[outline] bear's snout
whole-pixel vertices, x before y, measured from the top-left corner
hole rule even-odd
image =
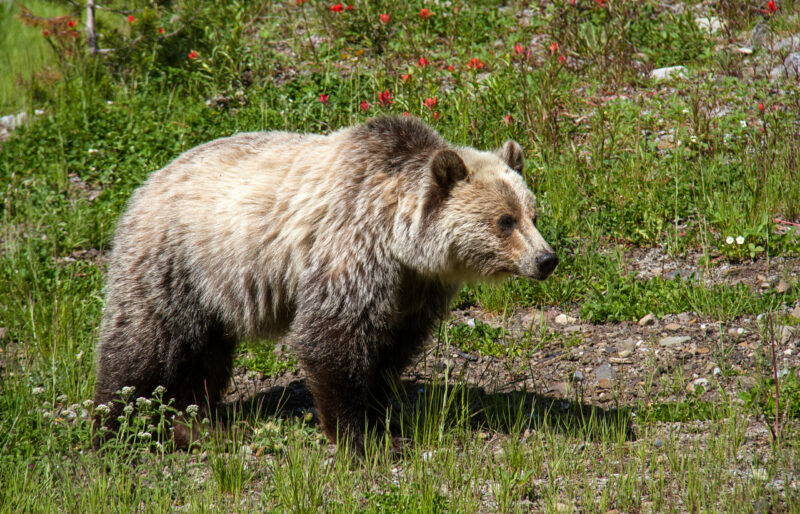
[[[553,272],[556,267],[558,263],[558,258],[556,254],[551,252],[536,257],[535,262],[537,268],[539,272],[540,279],[543,280],[549,276]]]

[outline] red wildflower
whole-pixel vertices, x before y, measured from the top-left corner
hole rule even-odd
[[[188,54],[188,58],[192,60],[196,59],[197,58],[199,54],[194,50],[193,50]]]
[[[513,118],[511,114],[509,113],[505,115],[504,119],[504,123],[507,125],[511,125],[513,122]]]
[[[383,91],[385,92],[379,92],[378,95],[379,101],[382,106],[385,106],[389,105],[393,103],[392,98],[392,93],[388,90]]]
[[[524,48],[520,43],[516,43],[514,49],[516,54],[520,55],[524,53]]]
[[[161,27],[159,27],[158,30],[158,34],[163,34],[165,33],[165,29]]]
[[[342,12],[343,8],[343,5],[340,3],[338,3],[330,7],[330,11],[333,12]]]
[[[73,28],[75,27],[77,23],[75,20],[71,19],[68,22],[68,24],[69,28]]]
[[[135,17],[133,15],[129,15],[127,18],[128,22],[130,23],[134,23],[135,21]]]
[[[429,97],[424,100],[424,104],[427,108],[432,110],[435,105],[437,104],[438,98],[436,97]]]
[[[764,112],[765,108],[764,104],[763,103],[759,103],[758,106],[759,111],[762,113]]]
[[[447,70],[451,72],[454,71],[454,66],[452,64],[447,66]]]
[[[439,118],[439,114],[438,112],[434,112],[433,115],[434,119],[438,120]]]
[[[404,82],[408,82],[414,77],[410,74],[402,74],[401,77],[402,81]]]
[[[319,97],[319,101],[324,105],[325,105],[328,103],[329,99],[329,95],[323,94],[325,93],[321,93]]]
[[[427,67],[430,63],[428,59],[424,57],[420,57],[419,61],[418,62],[419,67]]]
[[[300,6],[301,6],[308,0],[296,0],[296,4]]]
[[[484,63],[477,58],[473,58],[467,63],[467,68],[476,70],[480,69],[484,67]]]
[[[380,14],[380,22],[383,24],[388,24],[388,23],[390,20],[390,16],[391,15],[383,13],[385,14]]]
[[[767,4],[766,9],[761,9],[761,12],[767,14],[771,15],[775,13],[777,11],[778,7],[775,1],[774,0],[770,0]]]
[[[370,107],[370,105],[368,101],[364,100],[361,104],[360,107],[362,111],[368,111]]]
[[[606,1],[608,0],[595,0],[595,3],[600,6],[603,7],[606,5]]]
[[[576,4],[576,0],[570,0],[570,5],[574,6]]]
[[[404,111],[403,114],[403,116],[409,116],[409,113]]]
[[[49,37],[50,35],[50,31],[47,29],[43,29],[42,31],[42,35],[45,37]]]
[[[426,8],[422,8],[419,14],[421,18],[426,19],[430,18],[434,13],[433,13]]]
[[[349,11],[353,10],[353,8],[352,4],[348,4],[347,9]]]
[[[551,54],[555,54],[558,50],[558,44],[555,42],[553,42],[550,46],[550,48]]]
[[[559,55],[558,60],[559,64],[563,64],[564,63],[566,59],[564,55],[562,54],[563,55]]]

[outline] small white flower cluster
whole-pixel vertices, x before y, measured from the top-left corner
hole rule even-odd
[[[742,236],[740,235],[735,238],[733,236],[729,236],[725,239],[726,244],[730,245],[734,244],[734,241],[737,245],[741,245],[744,244],[745,240],[746,239]]]

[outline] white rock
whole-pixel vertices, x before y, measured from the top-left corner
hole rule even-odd
[[[656,316],[654,314],[650,313],[642,317],[637,323],[641,326],[653,326],[658,324],[658,320]]]
[[[655,80],[666,80],[672,78],[686,78],[688,75],[688,70],[683,66],[673,66],[671,67],[658,68],[651,71],[650,77]]]
[[[722,28],[722,24],[718,18],[711,16],[707,17],[698,17],[694,19],[695,24],[699,29],[704,30],[710,33],[716,32]]]
[[[800,78],[800,52],[795,52],[788,55],[784,61],[783,64],[776,67],[771,70],[770,75],[773,80],[786,77],[791,78]]]
[[[577,318],[572,317],[565,314],[559,314],[555,319],[555,323],[560,325],[564,325],[576,323],[578,321]]]
[[[660,338],[659,344],[662,346],[674,346],[681,345],[691,340],[691,337],[687,336],[672,336],[668,337]]]

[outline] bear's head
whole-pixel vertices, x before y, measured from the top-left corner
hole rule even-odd
[[[558,263],[557,255],[537,230],[538,213],[535,198],[522,177],[524,159],[521,147],[515,141],[509,141],[494,152],[483,152],[471,148],[441,149],[431,158],[430,168],[433,179],[429,196],[431,206],[436,206],[440,228],[446,233],[451,270],[463,280],[498,279],[513,275],[542,280],[550,275]]]

